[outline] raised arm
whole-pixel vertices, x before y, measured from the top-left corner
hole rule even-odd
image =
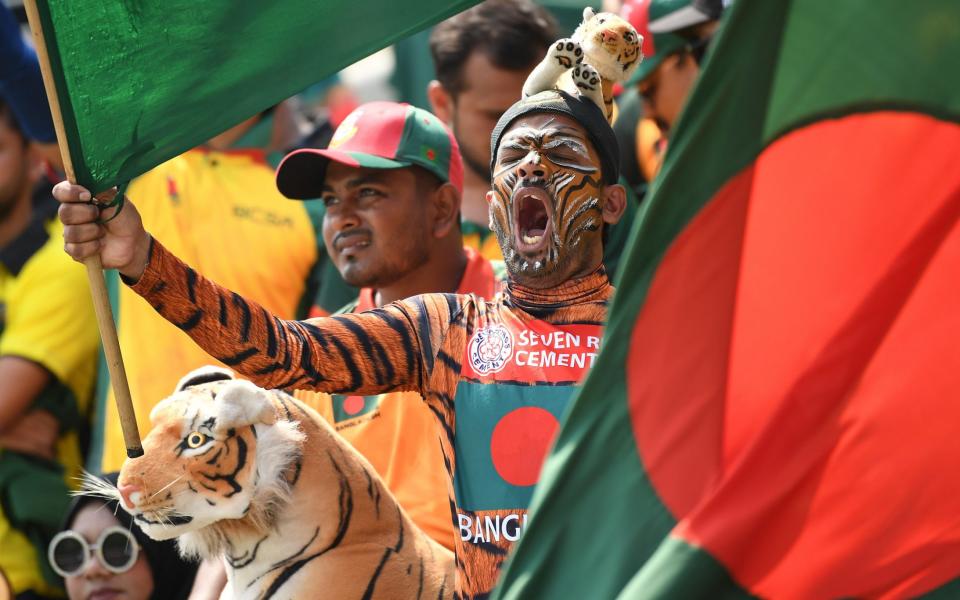
[[[259,305],[213,283],[183,263],[147,234],[134,207],[129,201],[117,217],[103,224],[96,223],[100,210],[87,202],[90,193],[78,186],[62,182],[53,192],[62,203],[59,216],[64,223],[65,251],[78,260],[99,252],[105,268],[117,268],[134,291],[144,297],[162,316],[188,334],[213,357],[264,387],[313,389],[327,392],[371,394],[394,390],[423,390],[434,353],[455,309],[446,296],[422,296],[370,312],[302,321],[285,321],[274,316]],[[110,217],[113,209],[106,209],[104,217]]]

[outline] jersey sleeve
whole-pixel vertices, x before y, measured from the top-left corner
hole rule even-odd
[[[439,346],[453,316],[459,309],[458,301],[446,295],[423,295],[360,314],[340,315],[302,321],[282,320],[260,306],[204,278],[154,240],[148,266],[138,282],[130,287],[143,297],[166,319],[185,332],[210,355],[263,387],[287,389],[298,388],[331,393],[377,394],[392,391],[423,391],[426,387]]]

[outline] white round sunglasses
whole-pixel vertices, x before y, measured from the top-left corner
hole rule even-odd
[[[72,530],[65,530],[55,535],[48,548],[48,558],[53,570],[63,577],[75,576],[87,568],[91,555],[95,553],[101,565],[108,570],[116,574],[124,573],[131,568],[138,558],[140,547],[133,535],[127,530],[118,526],[111,526],[104,530],[93,545],[89,544],[83,536]]]

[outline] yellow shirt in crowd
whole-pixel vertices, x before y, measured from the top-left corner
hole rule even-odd
[[[258,303],[280,318],[293,318],[304,293],[307,278],[317,259],[317,235],[303,202],[287,200],[276,189],[273,170],[265,162],[263,153],[252,149],[221,152],[194,149],[163,164],[133,181],[126,193],[136,204],[147,230],[184,261],[206,277]],[[178,380],[190,370],[217,362],[193,343],[186,334],[159,316],[152,307],[125,286],[119,285],[114,303],[120,341],[141,437],[150,432],[149,413],[155,404],[172,393]],[[104,406],[102,468],[104,472],[119,470],[125,458],[125,447],[112,391]]]
[[[61,422],[64,431],[57,443],[57,460],[63,467],[67,485],[75,489],[81,461],[77,429],[78,421],[86,417],[93,389],[99,338],[84,267],[70,258],[63,250],[62,226],[55,216],[56,207],[52,197],[47,200],[54,203],[48,218],[36,220],[26,232],[0,253],[0,356],[15,356],[30,360],[44,367],[55,378],[32,406],[46,409],[56,416],[71,414],[75,417]],[[56,594],[56,589],[46,584],[38,567],[38,557],[33,546],[21,532],[12,528],[0,504],[0,565],[16,594],[30,589],[40,594]],[[0,448],[0,462],[4,451]]]

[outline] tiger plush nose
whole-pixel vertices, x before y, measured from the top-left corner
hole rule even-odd
[[[139,502],[142,494],[138,486],[131,484],[122,484],[118,486],[118,491],[122,498],[125,506],[129,509],[134,509]]]
[[[619,37],[617,33],[613,31],[608,30],[604,30],[600,32],[604,42],[612,41],[616,41]]]

